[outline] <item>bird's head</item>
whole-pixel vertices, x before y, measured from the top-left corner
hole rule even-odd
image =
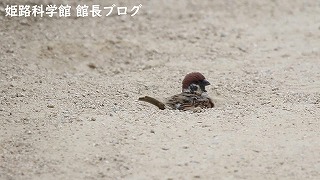
[[[199,94],[201,95],[203,93],[208,91],[205,90],[205,86],[210,85],[210,84],[201,73],[197,72],[193,72],[188,74],[187,74],[182,82],[182,92],[187,92]]]

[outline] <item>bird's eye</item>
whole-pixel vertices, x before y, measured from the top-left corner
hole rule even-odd
[[[198,87],[194,85],[191,85],[190,88],[191,91],[197,91],[198,89]]]

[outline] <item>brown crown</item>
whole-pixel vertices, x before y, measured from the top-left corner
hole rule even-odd
[[[187,74],[182,82],[182,89],[184,89],[188,88],[191,83],[201,81],[205,79],[205,78],[201,73],[197,72],[194,72]]]

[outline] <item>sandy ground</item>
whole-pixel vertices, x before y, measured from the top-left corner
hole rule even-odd
[[[280,1],[228,0],[194,1],[94,1],[85,3],[106,6],[113,4],[131,7],[142,3],[142,8],[135,17],[114,15],[101,18],[48,18],[8,18],[4,16],[4,8],[8,4],[47,4],[54,1],[22,1],[0,0],[0,7],[0,145],[0,179],[196,179],[320,179],[320,5],[319,1],[302,1],[296,0]],[[146,95],[162,98],[180,93],[183,75],[193,71],[201,71],[211,83],[207,90],[218,107],[200,113],[159,110],[151,105],[137,101],[138,97]],[[84,1],[66,1],[61,2],[75,7]]]

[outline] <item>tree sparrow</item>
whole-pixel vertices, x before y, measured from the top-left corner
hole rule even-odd
[[[142,97],[139,98],[140,101],[144,101],[152,104],[156,106],[160,109],[163,110],[167,108],[169,109],[188,110],[193,110],[196,108],[213,108],[214,106],[213,102],[212,102],[211,98],[208,97],[207,92],[204,87],[210,84],[201,73],[197,72],[193,72],[188,74],[187,74],[182,82],[182,93],[173,96],[166,99],[167,100],[163,103],[154,98],[148,96]]]

